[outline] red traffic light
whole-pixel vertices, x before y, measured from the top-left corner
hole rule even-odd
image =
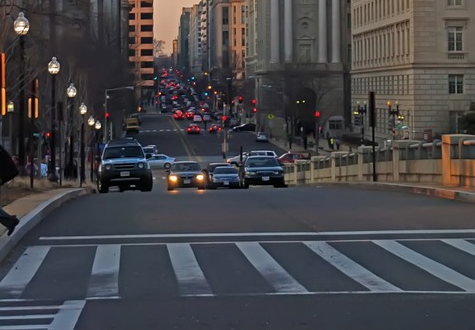
[[[257,111],[257,108],[253,108],[252,111],[254,113],[258,112]]]
[[[314,116],[314,117],[318,119],[319,118],[320,118],[321,113],[319,112],[321,111],[315,111]]]
[[[238,96],[238,99],[239,103],[242,103],[243,99],[243,96]]]
[[[252,105],[256,105],[256,99],[252,99],[251,102]]]
[[[45,137],[48,138],[50,138],[51,134],[49,131],[45,133]]]
[[[227,116],[223,115],[222,118],[223,122],[227,120]]]
[[[105,118],[109,118],[109,114],[110,116],[109,112],[105,112]]]

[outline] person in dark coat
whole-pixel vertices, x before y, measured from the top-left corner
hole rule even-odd
[[[7,151],[0,145],[0,186],[7,182],[11,180],[19,174],[19,171],[13,159]],[[8,237],[12,234],[19,221],[17,217],[9,214],[0,207],[0,223],[8,229]]]

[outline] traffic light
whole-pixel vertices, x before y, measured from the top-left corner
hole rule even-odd
[[[316,110],[318,111],[315,111],[314,116],[317,120],[319,120],[321,115],[320,111]]]
[[[238,96],[238,100],[239,104],[242,104],[243,98],[243,96]]]
[[[256,105],[256,99],[252,99],[251,101],[251,105],[254,106]]]
[[[257,113],[257,108],[254,107],[252,110],[253,113]]]
[[[353,111],[354,119],[354,125],[357,126],[362,126],[363,123],[362,116],[358,110],[354,110],[356,111]]]
[[[50,131],[46,131],[45,134],[45,138],[48,139],[51,137],[51,132]]]
[[[105,112],[105,118],[108,119],[110,115],[109,112]]]
[[[227,116],[223,115],[222,117],[222,121],[225,122],[227,120]]]

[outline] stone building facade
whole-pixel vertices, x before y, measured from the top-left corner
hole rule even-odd
[[[330,118],[347,116],[350,108],[348,36],[348,27],[349,2],[345,0],[271,0],[267,1],[247,1],[251,5],[248,20],[250,42],[248,46],[249,56],[248,78],[254,81],[258,112],[257,117],[258,125],[263,129],[283,129],[304,136],[314,134],[316,130],[314,115],[315,111],[319,111],[321,115],[320,120],[321,125]],[[256,43],[252,45],[252,36],[256,36]]]
[[[352,38],[352,69],[351,73],[352,101],[352,108],[362,107],[367,100],[369,91],[376,92],[376,134],[379,139],[391,139],[395,127],[397,137],[431,140],[443,133],[459,133],[458,120],[464,112],[474,107],[474,85],[475,73],[474,58],[475,44],[469,41],[470,35],[475,34],[475,23],[472,18],[475,14],[475,2],[466,0],[353,0],[351,4]],[[393,122],[389,112],[388,104],[399,108],[399,113],[405,117]],[[368,126],[368,115],[363,123]]]

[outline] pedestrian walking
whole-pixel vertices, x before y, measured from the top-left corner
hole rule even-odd
[[[19,174],[19,171],[14,161],[7,151],[0,144],[0,186],[11,180]],[[6,212],[0,207],[0,223],[8,229],[7,235],[11,235],[19,222],[17,217]]]

